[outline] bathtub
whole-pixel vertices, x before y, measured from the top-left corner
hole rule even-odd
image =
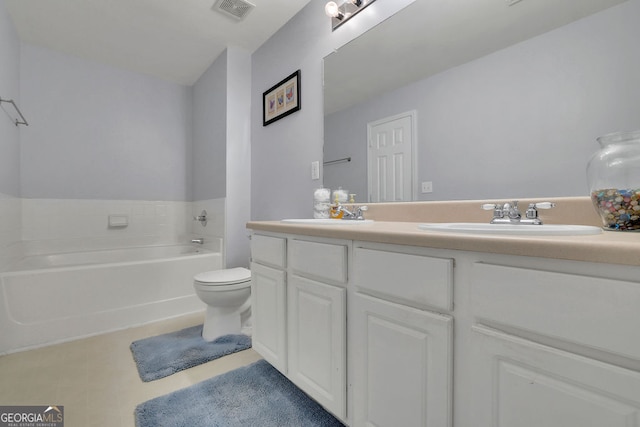
[[[194,275],[199,272],[223,268],[221,254],[186,245],[173,245],[50,254],[26,257],[18,261],[6,272],[0,273],[1,289],[4,303],[0,310],[1,317],[0,354],[97,334],[203,310],[205,306],[196,295],[192,284]]]

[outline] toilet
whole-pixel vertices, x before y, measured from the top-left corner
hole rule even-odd
[[[223,335],[245,333],[249,323],[251,284],[251,271],[245,268],[236,268],[217,270],[200,273],[194,276],[194,287],[197,295],[207,306],[202,336],[207,341],[211,341]]]

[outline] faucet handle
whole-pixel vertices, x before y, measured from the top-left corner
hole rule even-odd
[[[481,207],[484,210],[493,210],[501,207],[500,205],[493,203],[489,203],[485,204],[482,204]]]
[[[532,204],[534,208],[539,209],[550,209],[556,206],[556,204],[552,202],[542,202],[538,203]]]
[[[556,206],[556,204],[552,202],[542,202],[538,203],[530,203],[526,212],[526,218],[533,220],[537,223],[541,224],[538,218],[538,213],[537,209],[550,209]]]

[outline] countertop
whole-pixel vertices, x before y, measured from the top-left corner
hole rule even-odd
[[[374,223],[347,225],[343,224],[333,225],[315,225],[284,223],[279,221],[252,221],[247,224],[247,228],[257,231],[275,232],[289,234],[393,244],[479,252],[559,259],[636,266],[640,266],[640,232],[626,232],[604,231],[599,235],[565,236],[533,236],[511,235],[467,234],[428,231],[419,229],[418,224],[424,222],[451,222],[440,218],[423,216],[414,221],[391,221],[374,219]],[[547,223],[575,223],[556,218]],[[428,204],[429,202],[418,203],[413,204]],[[590,221],[580,221],[584,224]],[[484,222],[476,220],[471,222]]]

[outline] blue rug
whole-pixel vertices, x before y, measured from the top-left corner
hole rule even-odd
[[[203,326],[199,325],[175,332],[143,339],[133,342],[130,347],[141,379],[146,382],[166,377],[172,374],[251,347],[251,338],[242,334],[222,336],[211,342],[206,342],[201,335]]]
[[[325,410],[263,359],[248,366],[234,370],[167,395],[159,397],[141,404],[135,410],[136,427],[245,427],[249,426],[270,427],[338,427],[344,425]]]

